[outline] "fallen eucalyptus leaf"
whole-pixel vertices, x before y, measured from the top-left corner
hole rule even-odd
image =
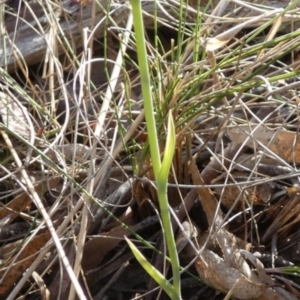
[[[240,144],[245,143],[245,145],[251,148],[260,147],[265,146],[266,151],[270,154],[274,153],[275,154],[287,162],[292,163],[290,162],[300,163],[300,134],[295,132],[289,131],[282,129],[271,129],[263,125],[252,124],[254,125],[246,125],[238,126],[227,128],[227,134],[231,140],[235,142]]]
[[[215,238],[223,253],[225,259],[223,259],[213,252],[205,249],[201,254],[202,261],[200,257],[196,263],[197,270],[202,280],[203,280],[226,294],[230,292],[235,297],[241,299],[249,299],[257,297],[267,288],[250,268],[248,264],[239,252],[238,243],[235,236],[222,228],[222,224],[223,218],[221,212],[218,208],[218,204],[217,200],[209,188],[198,188],[197,190],[201,203],[206,214],[209,226],[216,228]],[[189,165],[190,170],[194,184],[199,185],[204,184],[204,180],[200,174],[194,160],[192,160]]]
[[[268,286],[260,282],[254,282],[250,280],[243,275],[235,269],[228,266],[226,262],[216,254],[209,250],[204,250],[201,254],[201,258],[198,259],[195,265],[198,273],[201,278],[210,285],[222,292],[225,293],[231,292],[233,297],[240,299],[251,299],[259,297],[266,290]]]

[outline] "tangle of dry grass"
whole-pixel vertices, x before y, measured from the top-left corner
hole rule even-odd
[[[1,36],[0,59],[0,112],[1,118],[0,179],[0,299],[118,299],[149,299],[166,297],[135,261],[124,240],[124,236],[133,239],[153,265],[168,277],[169,266],[162,233],[145,127],[132,21],[129,3],[114,0],[76,4],[65,1],[22,1],[18,4],[0,3],[0,28]],[[226,7],[226,1],[201,2],[169,0],[159,1],[144,1],[147,43],[161,150],[163,154],[167,111],[172,110],[176,128],[176,148],[169,180],[169,202],[173,212],[173,223],[181,264],[185,270],[182,274],[183,299],[224,299],[225,295],[243,299],[250,297],[225,280],[222,271],[235,270],[242,282],[258,287],[256,299],[270,299],[274,296],[296,300],[300,292],[297,268],[287,269],[299,265],[299,141],[298,137],[299,101],[299,38],[298,25],[299,13],[296,0],[291,3],[273,1],[264,3],[233,1]],[[217,279],[207,258],[222,267]],[[240,265],[233,261],[234,254],[244,262]],[[212,287],[203,284],[199,277]]]

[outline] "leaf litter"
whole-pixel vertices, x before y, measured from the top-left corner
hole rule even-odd
[[[43,72],[30,66],[30,73],[17,71],[15,84],[1,76],[0,104],[2,145],[0,152],[1,166],[0,195],[1,199],[0,222],[1,297],[11,299],[22,297],[29,299],[74,299],[74,288],[81,299],[137,299],[166,298],[133,258],[124,240],[125,236],[134,241],[153,266],[168,278],[171,276],[161,229],[151,162],[147,156],[147,134],[143,121],[138,71],[135,67],[134,45],[129,42],[130,50],[122,49],[132,60],[127,60],[112,93],[110,83],[117,80],[105,76],[112,73],[112,63],[104,73],[103,49],[96,47],[91,61],[87,51],[80,57],[82,65],[78,68],[70,58],[69,51],[60,59],[64,72],[50,60],[45,63]],[[265,7],[246,2],[220,3],[203,15],[203,35],[209,34],[200,47],[203,57],[192,63],[190,54],[198,42],[185,30],[187,49],[179,69],[176,88],[170,88],[171,100],[163,92],[174,79],[167,51],[160,57],[164,65],[163,74],[165,78],[160,96],[174,109],[174,118],[178,125],[176,147],[168,194],[174,214],[172,222],[181,263],[189,271],[182,274],[182,292],[185,299],[296,299],[299,292],[299,281],[291,276],[284,281],[268,270],[275,270],[281,264],[291,266],[300,264],[299,249],[299,197],[297,164],[299,164],[298,109],[299,76],[289,40],[298,41],[298,36],[288,37],[286,29],[280,27],[297,18],[297,6],[287,13],[278,7],[268,12]],[[261,28],[260,34],[265,43],[271,43],[281,38],[280,42],[251,51],[262,42],[257,39],[249,42],[250,55],[243,52],[242,47],[254,28],[269,22],[275,16],[269,29]],[[113,27],[108,35],[111,62],[116,60],[120,39],[115,39]],[[165,24],[175,20],[169,13],[176,8],[166,5],[160,21]],[[164,46],[170,50],[174,47],[169,41],[170,29],[160,28]],[[54,238],[42,212],[46,212],[60,241],[54,246]],[[108,111],[98,116],[103,100],[109,95],[111,101],[106,102]],[[195,7],[187,6],[191,23],[195,18]],[[35,202],[28,179],[41,202]],[[85,3],[84,16],[91,8],[93,3]],[[294,76],[286,77],[289,68],[295,70]],[[233,60],[223,60],[225,56],[235,55]],[[200,81],[196,73],[207,74]],[[164,134],[162,125],[160,138],[163,144]],[[58,250],[59,244],[63,250],[66,260]],[[259,76],[251,77],[262,66]],[[132,83],[124,88],[127,79]],[[245,13],[239,21],[237,15]],[[215,102],[217,98],[222,100],[222,104]],[[146,32],[151,37],[151,28]],[[263,30],[269,31],[264,37]],[[24,179],[24,169],[28,177]]]

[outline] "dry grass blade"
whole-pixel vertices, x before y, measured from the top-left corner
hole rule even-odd
[[[134,259],[124,240],[124,236],[132,239],[147,260],[172,283],[170,265],[159,220],[160,214],[148,144],[149,134],[145,128],[141,89],[140,67],[137,63],[137,39],[132,25],[130,1],[105,0],[93,1],[45,1],[21,0],[4,2],[0,4],[0,91],[0,227],[1,299],[105,299],[168,299]],[[175,123],[176,147],[168,182],[168,203],[173,212],[172,223],[182,270],[181,285],[183,299],[221,299],[232,297],[239,299],[294,299],[300,295],[300,280],[293,274],[300,264],[299,169],[300,158],[299,133],[300,74],[299,67],[299,1],[214,0],[210,1],[142,0],[148,66],[157,128],[160,154],[164,157],[166,134],[166,115],[171,111]],[[292,266],[289,275],[281,271]],[[204,286],[199,277],[213,287]]]
[[[213,38],[209,38],[205,40],[203,40],[203,46],[209,51],[214,51],[223,47],[238,34],[241,30],[250,25],[256,24],[263,19],[267,17],[272,17],[278,13],[279,12],[281,12],[281,10],[277,10],[279,11],[273,11],[269,13],[266,13],[254,18],[250,18],[250,19],[242,23],[237,25],[222,33]]]
[[[40,290],[41,296],[41,300],[49,300],[50,298],[50,293],[42,278],[35,272],[32,275],[33,278],[38,286]]]

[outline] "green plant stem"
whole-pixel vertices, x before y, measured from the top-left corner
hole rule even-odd
[[[171,114],[169,117],[168,135],[166,145],[166,149],[163,162],[161,162],[157,131],[155,119],[155,114],[151,90],[149,70],[145,39],[144,34],[144,27],[142,15],[141,0],[132,0],[131,2],[133,14],[133,19],[135,31],[139,67],[141,79],[141,85],[144,102],[145,116],[148,134],[150,151],[155,179],[157,183],[158,197],[162,221],[167,246],[171,262],[173,277],[173,285],[174,293],[173,300],[177,300],[181,299],[180,280],[180,269],[178,255],[176,248],[168,202],[167,189],[168,176],[172,162],[175,146],[175,130]]]
[[[180,279],[180,266],[179,261],[174,235],[170,213],[169,208],[167,192],[168,178],[169,172],[171,167],[175,149],[175,129],[173,120],[171,112],[169,112],[168,127],[168,131],[165,150],[164,157],[159,175],[157,179],[157,184],[158,196],[163,226],[164,227],[166,242],[169,252],[169,256],[170,256],[173,274],[173,283],[176,295],[179,296],[175,299],[180,299],[181,292]]]
[[[134,25],[136,40],[138,59],[141,81],[142,92],[144,100],[145,117],[147,125],[147,129],[150,142],[150,148],[153,167],[155,178],[157,178],[159,171],[161,167],[161,163],[159,147],[157,138],[157,134],[153,103],[152,98],[150,77],[148,67],[148,60],[144,35],[144,28],[142,15],[141,2],[140,0],[132,0],[131,3],[132,5]]]

